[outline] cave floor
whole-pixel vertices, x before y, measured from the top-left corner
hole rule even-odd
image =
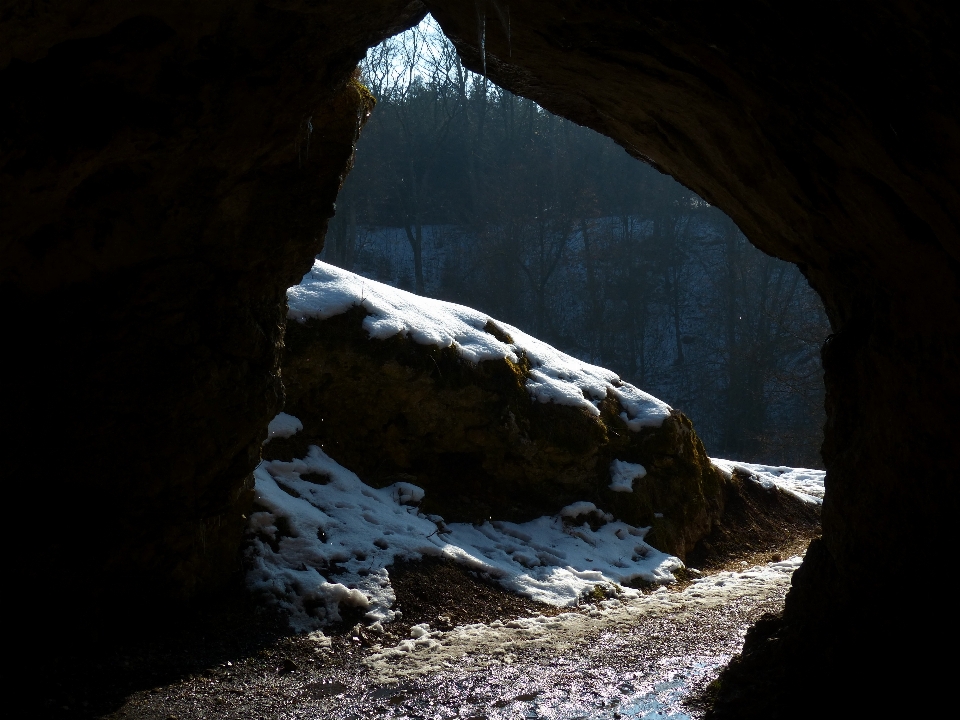
[[[180,622],[131,630],[100,653],[63,652],[44,705],[47,716],[126,718],[318,718],[534,718],[699,717],[695,698],[740,647],[747,628],[764,613],[779,613],[792,575],[806,542],[796,536],[771,556],[769,550],[744,554],[699,573],[692,571],[673,587],[650,591],[628,604],[601,599],[577,608],[559,609],[519,597],[447,563],[432,560],[394,567],[392,576],[403,618],[377,634],[351,620],[322,634],[290,636],[282,619],[238,591],[216,600]]]

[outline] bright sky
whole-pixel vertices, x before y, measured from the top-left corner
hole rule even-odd
[[[405,87],[417,78],[427,82],[433,75],[434,69],[442,64],[445,54],[454,53],[452,45],[445,37],[436,21],[429,14],[417,26],[386,40],[379,45],[369,49],[366,57],[361,65],[365,77],[371,85],[380,88]]]

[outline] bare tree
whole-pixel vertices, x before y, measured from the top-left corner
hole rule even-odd
[[[346,182],[328,238],[327,258],[390,282],[409,283],[415,290],[474,306],[535,333],[568,352],[613,369],[692,416],[709,449],[746,460],[816,464],[823,412],[818,348],[828,329],[821,305],[797,269],[766,256],[751,246],[730,220],[677,183],[633,159],[608,139],[549,114],[534,103],[492,86],[464,68],[452,45],[434,30],[420,28],[373,48],[362,65],[363,79],[380,100],[358,145],[356,166]]]

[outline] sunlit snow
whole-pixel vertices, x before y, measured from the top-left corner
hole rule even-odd
[[[303,429],[303,425],[299,419],[282,411],[272,419],[268,426],[268,436],[264,444],[275,438],[286,438],[294,435]]]
[[[728,477],[738,468],[748,473],[758,482],[768,488],[776,486],[811,504],[822,504],[826,471],[813,469],[772,466],[713,458],[711,459],[712,464]]]
[[[449,558],[469,569],[495,579],[509,589],[545,603],[568,607],[600,584],[611,594],[627,600],[640,592],[617,585],[636,578],[659,584],[673,580],[672,571],[683,567],[677,558],[664,554],[642,541],[647,531],[616,520],[590,503],[579,503],[554,516],[518,523],[494,521],[481,524],[445,523],[440,517],[421,514],[416,505],[424,491],[406,482],[379,489],[369,487],[314,445],[306,458],[290,462],[265,461],[255,471],[257,504],[264,509],[251,515],[250,527],[254,537],[249,550],[249,586],[272,597],[290,616],[292,625],[301,631],[341,619],[340,604],[363,608],[369,621],[389,621],[395,616],[390,608],[395,599],[386,568],[396,560],[428,556]],[[606,523],[594,530],[583,515]]]
[[[523,354],[531,362],[526,387],[532,397],[539,401],[579,407],[594,415],[599,415],[599,404],[609,395],[617,398],[624,410],[620,416],[631,430],[638,431],[644,427],[659,427],[672,410],[666,403],[623,381],[612,371],[582,362],[519,330],[468,307],[417,295],[368,279],[317,260],[311,271],[305,275],[300,284],[288,290],[288,318],[302,322],[310,318],[326,319],[358,306],[368,311],[363,326],[373,339],[384,339],[397,335],[405,336],[420,344],[455,348],[460,356],[473,363],[507,358],[515,364]]]
[[[610,470],[611,482],[608,489],[618,492],[632,492],[634,480],[640,479],[646,476],[647,472],[643,465],[617,460],[611,462]]]

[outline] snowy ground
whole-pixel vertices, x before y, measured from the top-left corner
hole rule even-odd
[[[417,507],[425,492],[417,486],[402,482],[380,489],[369,487],[314,445],[306,458],[289,462],[267,461],[255,471],[257,503],[265,509],[251,515],[250,527],[254,537],[248,552],[252,567],[247,579],[251,587],[271,597],[290,614],[293,626],[302,632],[340,619],[339,604],[364,608],[370,623],[393,620],[394,596],[386,568],[396,560],[431,556],[447,558],[483,575],[497,579],[505,587],[544,603],[570,607],[598,587],[609,597],[627,600],[639,597],[641,592],[620,585],[637,577],[652,583],[668,583],[683,563],[643,542],[647,528],[637,528],[615,519],[586,501],[566,507],[557,515],[520,523],[492,521],[477,525],[444,522],[439,516],[422,514]],[[586,520],[590,516],[605,523],[594,531]]]
[[[522,524],[494,521],[477,525],[445,522],[439,516],[422,514],[417,508],[425,492],[415,485],[401,482],[379,489],[365,485],[355,474],[339,465],[314,445],[306,458],[290,462],[265,461],[255,471],[258,511],[249,518],[253,539],[248,551],[251,568],[247,578],[251,588],[271,598],[290,615],[292,626],[303,633],[340,620],[340,604],[364,609],[370,624],[388,622],[395,617],[393,592],[387,568],[397,560],[417,559],[425,556],[444,557],[482,575],[496,579],[506,588],[539,601],[561,607],[575,606],[599,589],[613,608],[633,601],[646,602],[649,596],[621,584],[637,578],[659,584],[670,583],[683,563],[643,542],[647,529],[630,526],[586,502],[571,504],[555,516],[543,517]],[[775,483],[809,502],[821,502],[823,472],[714,460],[725,473],[738,466],[756,475],[758,483]],[[613,482],[623,484],[639,473],[640,466],[612,467]],[[296,419],[286,415],[270,425],[287,432],[298,429]],[[424,629],[422,638],[411,638],[412,647],[431,643],[431,630]],[[605,522],[594,530],[586,519]],[[703,592],[698,582],[690,592]]]

